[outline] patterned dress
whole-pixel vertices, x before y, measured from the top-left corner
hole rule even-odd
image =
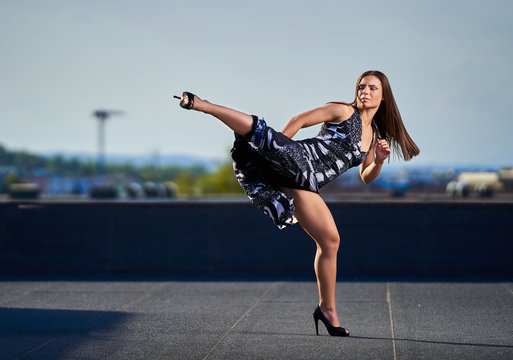
[[[280,191],[281,187],[307,190],[318,193],[319,189],[350,168],[357,166],[364,161],[372,147],[372,142],[367,152],[361,152],[362,119],[356,107],[354,113],[345,121],[334,123],[324,123],[317,137],[295,141],[267,126],[263,119],[253,115],[253,129],[244,136],[235,134],[235,141],[231,152],[235,174],[239,183],[254,205],[268,215],[280,229],[298,222],[294,215],[293,199]],[[374,123],[373,125],[373,142],[374,140]]]

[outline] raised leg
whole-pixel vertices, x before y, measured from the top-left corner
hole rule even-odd
[[[292,189],[281,189],[288,195],[294,197],[295,215],[303,229],[313,238],[317,245],[317,249],[314,264],[317,279],[319,294],[319,305],[323,313],[333,326],[338,327],[340,324],[336,310],[335,294],[337,267],[337,254],[340,242],[339,234],[335,223],[330,211],[321,197],[317,194],[309,191]]]
[[[223,106],[211,103],[208,101],[202,99],[195,95],[193,101],[193,105],[192,110],[200,111],[213,116],[220,120],[235,132],[240,135],[245,135],[251,131],[253,124],[253,119],[251,115]]]

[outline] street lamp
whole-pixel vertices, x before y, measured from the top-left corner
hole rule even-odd
[[[98,119],[98,144],[97,167],[97,171],[101,176],[104,172],[105,158],[105,122],[110,116],[115,115],[122,115],[123,113],[122,111],[108,110],[97,110],[93,112],[93,116]]]

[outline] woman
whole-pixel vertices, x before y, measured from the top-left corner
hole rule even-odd
[[[313,314],[318,336],[318,319],[323,322],[331,336],[348,336],[349,332],[340,326],[336,310],[335,293],[338,252],[340,237],[333,218],[327,206],[318,193],[320,188],[351,167],[360,165],[360,176],[367,185],[379,175],[381,168],[391,152],[389,144],[406,161],[419,154],[419,150],[406,131],[386,76],[378,71],[367,71],[360,76],[356,84],[355,97],[353,103],[333,102],[293,117],[279,133],[266,125],[264,119],[211,103],[187,92],[180,97],[180,106],[209,114],[219,119],[234,131],[236,138],[232,154],[237,179],[254,204],[272,218],[276,225],[281,228],[298,222],[317,244],[314,266],[317,279],[320,302]],[[323,123],[318,137],[296,141],[290,139],[301,129]]]

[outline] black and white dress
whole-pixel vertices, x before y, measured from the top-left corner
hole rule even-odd
[[[298,222],[294,215],[293,199],[280,191],[281,187],[307,190],[318,193],[319,189],[350,168],[357,166],[364,161],[372,147],[372,142],[367,152],[361,152],[362,119],[356,107],[354,113],[345,121],[334,123],[324,123],[317,137],[295,141],[267,126],[263,119],[253,115],[253,129],[244,136],[235,134],[235,141],[231,152],[235,174],[239,183],[254,205],[268,215],[280,229]],[[374,140],[374,123],[373,125],[373,142]]]

